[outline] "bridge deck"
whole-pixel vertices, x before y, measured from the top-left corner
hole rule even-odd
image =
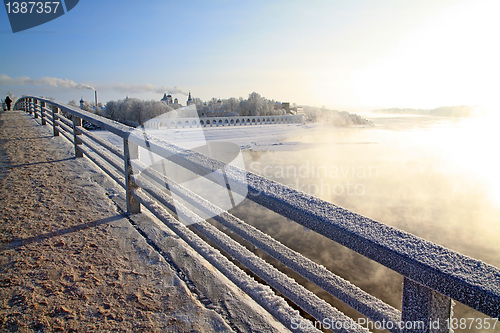
[[[120,210],[113,199],[112,185],[102,187],[108,181],[96,167],[85,159],[73,159],[69,143],[62,137],[53,137],[50,129],[40,125],[26,113],[19,111],[0,112],[0,327],[4,330],[66,330],[88,331],[92,330],[147,331],[230,331],[234,323],[228,324],[221,315],[203,306],[178,275],[169,262],[151,247]]]

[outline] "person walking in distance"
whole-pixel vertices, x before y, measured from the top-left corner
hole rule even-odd
[[[7,105],[7,110],[10,111],[11,107],[12,101],[8,95],[5,100],[5,104]]]

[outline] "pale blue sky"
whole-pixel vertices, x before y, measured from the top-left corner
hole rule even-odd
[[[204,100],[212,98],[246,97],[254,90],[267,98],[301,104],[322,105],[351,110],[381,107],[432,107],[462,104],[494,104],[497,95],[500,55],[497,37],[500,26],[495,16],[500,8],[500,2],[492,0],[428,0],[410,1],[400,0],[250,1],[179,1],[175,0],[121,1],[81,0],[74,9],[61,17],[36,28],[14,34],[10,30],[5,8],[0,9],[0,91],[2,95],[11,89],[16,95],[34,94],[54,97],[63,101],[93,98],[93,91],[69,87],[74,83],[95,86],[101,101],[123,98],[127,96],[145,99],[161,99],[163,89],[178,87],[173,94],[184,104],[186,97],[180,92],[189,92]],[[49,86],[50,82],[58,81],[60,86]],[[64,88],[58,79],[65,79]]]

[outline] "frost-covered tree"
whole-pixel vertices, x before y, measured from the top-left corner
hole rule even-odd
[[[174,109],[162,102],[158,101],[146,101],[130,98],[123,99],[125,100],[111,101],[107,102],[104,110],[101,110],[103,116],[104,116],[131,126],[138,126],[149,120],[172,110]]]
[[[232,112],[233,113],[239,114],[239,107],[240,101],[236,98],[232,97],[226,100],[223,100],[222,106],[221,108],[223,112],[228,113]]]

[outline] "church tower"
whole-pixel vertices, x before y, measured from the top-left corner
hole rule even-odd
[[[185,105],[189,105],[188,106],[194,103],[193,99],[192,98],[190,91],[188,97],[187,101],[187,104]]]
[[[161,101],[166,103],[168,105],[172,104],[172,95],[170,94],[166,95],[165,93],[163,97],[161,100]]]

